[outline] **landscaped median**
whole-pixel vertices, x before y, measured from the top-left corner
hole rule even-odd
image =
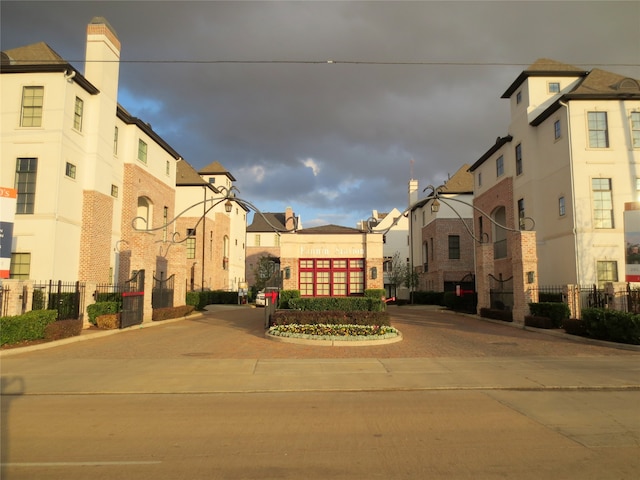
[[[277,310],[269,317],[269,327],[265,334],[266,338],[282,342],[324,346],[367,346],[398,342],[402,340],[402,334],[390,324],[390,318],[383,300],[384,291],[373,290],[365,292],[365,297],[338,297],[300,298],[298,291],[287,292],[285,304],[288,308]]]
[[[402,335],[398,330],[390,326],[338,324],[287,324],[285,325],[275,325],[270,327],[265,334],[267,338],[277,341],[301,344],[325,346],[367,346],[394,343],[402,340]]]

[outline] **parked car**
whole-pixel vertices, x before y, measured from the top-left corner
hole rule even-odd
[[[256,306],[260,306],[264,307],[266,304],[265,294],[264,290],[262,290],[257,293],[255,301]]]

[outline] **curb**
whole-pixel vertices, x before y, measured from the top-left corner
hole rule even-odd
[[[399,342],[403,340],[402,334],[399,332],[396,337],[380,339],[381,340],[336,340],[314,339],[278,336],[272,335],[265,331],[265,338],[278,342],[311,346],[332,347],[355,347],[374,346],[390,344]]]

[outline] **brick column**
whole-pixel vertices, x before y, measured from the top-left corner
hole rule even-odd
[[[513,320],[515,323],[524,324],[524,317],[529,314],[529,303],[537,301],[538,284],[536,234],[532,231],[520,231],[516,232],[510,232],[508,239],[511,250],[514,304],[513,309]]]
[[[479,314],[481,308],[490,308],[490,290],[489,275],[494,275],[494,255],[493,244],[489,243],[480,243],[476,245],[476,287],[478,298],[477,310]]]
[[[563,294],[566,298],[566,302],[570,310],[570,318],[579,319],[581,315],[580,306],[580,289],[578,285],[569,284],[563,287]]]

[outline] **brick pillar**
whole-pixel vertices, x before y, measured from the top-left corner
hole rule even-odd
[[[476,287],[478,298],[477,310],[479,314],[481,308],[490,308],[490,290],[489,275],[494,275],[494,255],[493,244],[489,243],[478,243],[476,246]]]
[[[580,289],[578,285],[569,284],[563,287],[563,294],[566,300],[566,302],[570,310],[570,318],[579,319],[581,315],[580,306]]]
[[[514,297],[513,318],[514,323],[524,324],[524,317],[529,314],[529,303],[537,301],[538,284],[536,234],[532,231],[509,232],[508,240],[511,250],[513,281],[513,293]]]

